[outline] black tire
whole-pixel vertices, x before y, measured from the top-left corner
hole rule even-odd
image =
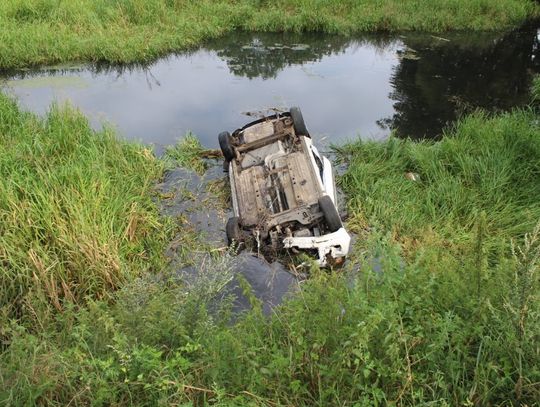
[[[290,110],[290,114],[292,119],[295,132],[298,135],[310,137],[306,126],[304,121],[303,116],[299,107],[291,107]]]
[[[242,233],[240,228],[239,219],[238,217],[232,217],[228,219],[226,226],[226,230],[227,240],[229,246],[236,242],[236,245],[239,245],[243,240]]]
[[[326,195],[321,197],[318,201],[320,210],[323,214],[328,228],[330,232],[335,232],[340,229],[343,225],[341,219],[337,210],[333,202],[329,196]]]
[[[218,138],[220,147],[224,157],[226,161],[231,161],[235,156],[234,148],[231,142],[231,136],[229,132],[223,132],[219,134]]]

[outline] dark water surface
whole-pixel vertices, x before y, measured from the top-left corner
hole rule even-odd
[[[235,299],[233,303],[233,312],[239,313],[250,308],[250,301],[243,292],[241,280],[250,284],[252,295],[260,301],[264,314],[270,314],[273,308],[281,303],[288,294],[297,290],[300,282],[296,276],[290,273],[287,267],[274,259],[269,261],[258,255],[244,250],[237,257],[227,250],[225,224],[232,211],[229,205],[221,201],[214,191],[216,185],[224,185],[228,182],[219,161],[208,160],[208,169],[203,175],[181,168],[175,168],[167,171],[162,182],[156,186],[160,197],[159,204],[160,212],[179,221],[183,225],[177,235],[170,243],[166,253],[172,268],[190,290],[202,290],[206,293],[210,292],[217,303],[232,295]],[[201,242],[199,250],[190,251],[188,261],[182,254],[187,249],[183,246],[185,235],[190,231],[194,232]]]
[[[336,142],[358,137],[382,140],[394,128],[398,135],[416,138],[439,136],[442,128],[464,112],[480,107],[492,110],[506,109],[527,103],[531,77],[540,71],[538,24],[530,24],[510,33],[455,33],[438,36],[414,33],[399,35],[369,35],[353,38],[313,34],[254,34],[236,33],[208,43],[197,50],[164,58],[146,66],[107,66],[59,67],[9,73],[0,78],[0,85],[18,98],[24,107],[39,113],[45,112],[52,101],[70,101],[89,116],[95,127],[106,121],[116,126],[124,137],[154,144],[159,151],[189,131],[198,135],[207,147],[217,147],[217,133],[224,130],[233,130],[252,120],[243,113],[297,105],[301,107],[308,127],[316,138]]]

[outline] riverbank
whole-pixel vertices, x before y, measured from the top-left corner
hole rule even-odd
[[[168,53],[195,47],[204,41],[236,30],[259,31],[317,31],[335,34],[349,34],[367,31],[385,31],[418,30],[437,32],[466,29],[487,30],[516,27],[527,19],[538,15],[539,8],[536,2],[525,0],[472,1],[446,0],[435,3],[428,0],[384,1],[367,0],[351,2],[280,1],[271,3],[245,0],[235,1],[222,0],[216,1],[182,2],[130,0],[118,2],[81,0],[66,2],[43,0],[22,1],[12,0],[0,4],[0,69],[19,68],[37,65],[65,63],[74,61],[124,63],[149,61]]]
[[[218,287],[187,290],[176,271],[167,268],[163,258],[170,222],[158,216],[152,185],[162,176],[165,164],[143,147],[119,141],[112,130],[92,131],[86,119],[74,111],[54,108],[44,120],[23,112],[8,97],[0,98],[0,192],[2,288],[1,310],[0,405],[214,404],[219,405],[351,405],[355,403],[413,405],[434,402],[443,405],[486,405],[517,404],[533,405],[540,397],[540,361],[538,355],[539,310],[540,220],[540,132],[537,113],[533,107],[495,115],[477,113],[460,120],[439,143],[392,139],[379,143],[357,141],[336,148],[338,159],[349,167],[339,182],[347,194],[350,217],[347,227],[359,236],[345,271],[328,273],[313,268],[300,293],[279,306],[270,317],[263,316],[260,302],[244,287],[253,309],[240,317],[232,315],[231,300],[224,300]],[[192,137],[168,152],[168,160],[177,160],[202,172],[205,168],[193,159],[200,146]],[[219,252],[192,266],[213,274],[227,272],[229,256]]]
[[[51,314],[62,312],[66,301],[73,305],[82,306],[87,299],[110,299],[114,291],[146,270],[163,267],[163,246],[166,230],[151,199],[153,186],[162,174],[164,165],[146,147],[118,141],[112,129],[93,131],[86,118],[73,108],[53,106],[45,118],[21,111],[15,102],[4,95],[0,94],[0,241],[0,280],[1,338],[10,319],[19,319],[33,327],[46,326]]]

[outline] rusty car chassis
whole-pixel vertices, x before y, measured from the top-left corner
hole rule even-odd
[[[227,222],[226,230],[229,244],[239,247],[252,238],[259,247],[266,246],[276,250],[282,249],[305,250],[316,252],[318,256],[318,263],[322,266],[341,262],[348,253],[351,238],[344,228],[337,209],[337,197],[332,167],[330,161],[319,153],[313,144],[299,108],[293,107],[290,111],[264,117],[230,133],[224,132],[219,135],[219,143],[225,159],[224,167],[229,174],[234,215]]]

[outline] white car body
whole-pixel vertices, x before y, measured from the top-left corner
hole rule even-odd
[[[329,265],[329,261],[338,263],[349,253],[350,237],[341,223],[337,209],[337,194],[332,166],[329,160],[320,154],[308,134],[299,134],[296,123],[291,119],[302,120],[300,128],[306,132],[302,117],[287,114],[267,117],[235,131],[232,136],[227,135],[233,155],[229,152],[226,138],[224,154],[230,158],[228,168],[234,217],[233,225],[227,225],[229,240],[241,240],[238,230],[251,233],[259,242],[269,240],[272,246],[278,248],[317,251],[318,263],[323,267]]]

